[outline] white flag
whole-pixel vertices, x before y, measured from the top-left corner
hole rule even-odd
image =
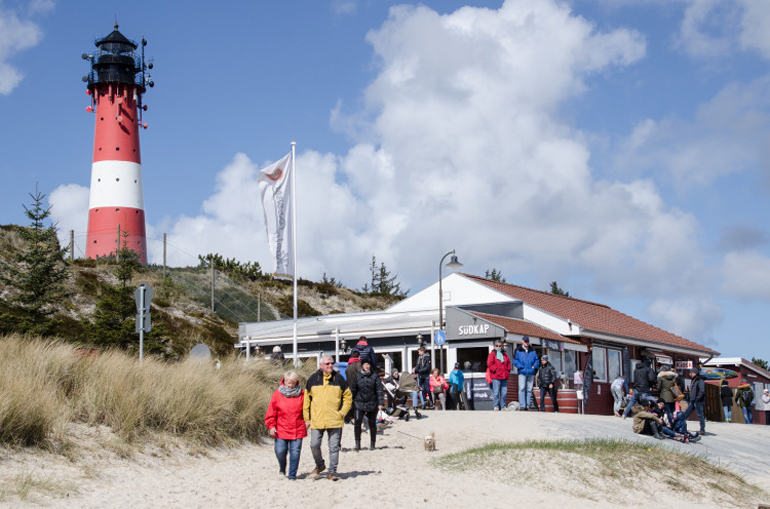
[[[293,226],[292,187],[292,181],[290,173],[292,166],[292,156],[290,152],[285,157],[260,171],[258,179],[264,211],[269,247],[274,260],[274,273],[275,277],[292,279],[294,275],[294,250],[292,230]]]

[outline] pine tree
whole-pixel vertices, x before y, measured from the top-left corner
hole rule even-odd
[[[26,215],[31,222],[30,226],[17,231],[28,246],[15,255],[12,263],[2,262],[1,281],[12,289],[10,301],[16,312],[2,318],[11,320],[17,330],[39,334],[46,334],[51,328],[50,316],[55,312],[57,303],[66,296],[63,283],[68,276],[68,268],[65,262],[65,249],[60,249],[55,225],[44,226],[52,208],[44,208],[43,203],[46,196],[36,188],[35,193],[29,195],[32,199],[31,207],[24,206]]]
[[[499,282],[506,283],[506,279],[502,277],[502,272],[498,271],[494,268],[485,272],[485,277],[493,281]]]
[[[410,290],[402,291],[400,287],[400,283],[396,282],[398,275],[391,276],[391,272],[387,268],[384,262],[377,266],[376,258],[373,254],[370,267],[371,279],[371,286],[365,284],[361,292],[374,295],[387,295],[401,297],[406,297]]]
[[[556,281],[554,281],[550,283],[551,289],[551,293],[557,295],[565,296],[566,297],[570,297],[570,296],[569,292],[565,292],[563,289],[559,288],[559,287]]]

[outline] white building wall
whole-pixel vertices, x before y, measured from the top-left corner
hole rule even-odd
[[[474,304],[480,304],[502,302],[517,302],[517,299],[496,291],[484,285],[459,274],[453,273],[443,277],[442,286],[444,301],[444,307]],[[437,282],[387,309],[388,312],[414,311],[431,309],[438,310],[439,286]]]

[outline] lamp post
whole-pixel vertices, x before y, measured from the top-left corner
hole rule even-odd
[[[445,265],[453,270],[463,266],[458,260],[454,249],[446,254],[441,258],[439,265],[439,326],[440,330],[444,331],[443,308],[443,297],[442,274],[442,266],[444,261],[448,256],[452,255],[451,260]],[[443,345],[440,345],[440,367],[442,376],[444,372],[443,351]]]

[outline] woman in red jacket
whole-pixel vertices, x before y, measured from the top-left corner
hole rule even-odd
[[[289,371],[284,376],[270,400],[265,418],[265,423],[269,433],[275,440],[274,450],[279,464],[279,471],[281,475],[286,475],[286,457],[288,451],[289,457],[289,480],[296,480],[303,438],[307,436],[308,423],[303,420],[303,413],[304,393],[299,383],[298,376],[294,371]]]
[[[493,410],[503,410],[506,408],[507,386],[507,382],[511,367],[511,362],[503,347],[502,341],[498,339],[494,344],[494,349],[490,353],[487,360],[487,368],[491,381],[493,393]]]

